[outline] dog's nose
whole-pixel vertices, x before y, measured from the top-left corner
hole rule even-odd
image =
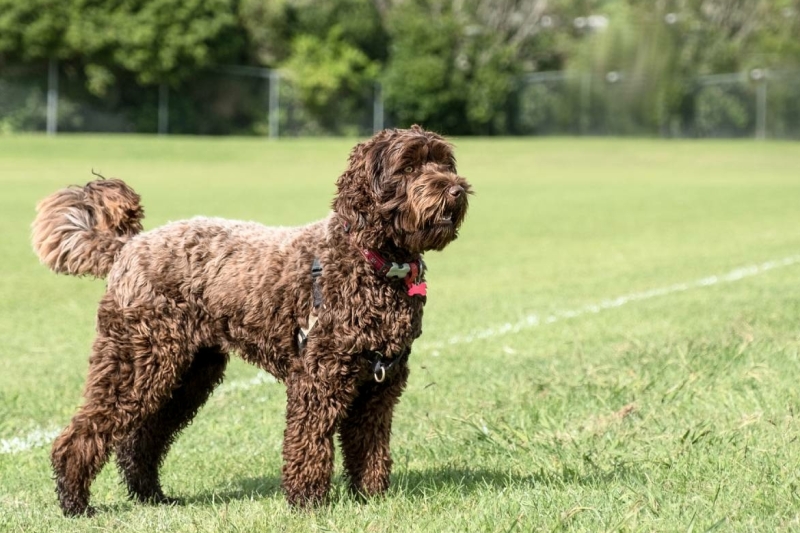
[[[464,191],[463,187],[459,185],[452,185],[448,190],[448,194],[454,198],[458,198]]]

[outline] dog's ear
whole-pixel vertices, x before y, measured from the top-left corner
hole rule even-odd
[[[363,229],[367,223],[367,214],[373,210],[375,201],[380,197],[385,170],[385,154],[389,146],[390,130],[384,130],[368,140],[357,145],[351,152],[348,167],[337,181],[337,194],[333,202],[333,210],[351,224],[354,229]]]
[[[384,136],[378,139],[373,139],[366,151],[366,157],[365,168],[367,172],[372,192],[375,197],[380,197],[383,190],[383,183],[388,174],[391,170],[388,159],[389,140]]]

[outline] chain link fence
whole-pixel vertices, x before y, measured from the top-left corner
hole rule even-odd
[[[525,135],[627,135],[702,138],[716,137],[725,138],[749,137],[760,138],[800,138],[800,72],[756,70],[750,72],[712,75],[681,82],[669,101],[666,92],[647,87],[647,80],[627,78],[625,73],[609,72],[604,75],[567,72],[545,72],[528,75],[523,80],[519,95],[518,133]]]
[[[47,66],[35,65],[5,67],[0,73],[0,133],[39,131],[45,131],[47,127],[47,99],[48,83]]]
[[[368,84],[336,102],[309,107],[303,103],[314,102],[291,79],[274,70],[239,66],[219,67],[178,88],[163,86],[140,87],[131,80],[113,80],[90,91],[82,72],[52,62],[38,65],[4,66],[0,74],[0,132],[111,132],[156,134],[249,135],[275,137],[337,135],[366,136],[391,124],[391,110],[384,110],[379,84]],[[567,71],[533,73],[522,78],[516,94],[514,133],[521,135],[617,135],[622,136],[800,138],[800,72],[755,69],[751,72],[711,75],[681,82],[668,91],[648,87],[648,80],[630,78],[623,72],[609,72],[602,75]]]
[[[304,106],[301,92],[292,81],[275,70],[241,66],[228,66],[209,71],[177,89],[166,85],[143,87],[130,80],[113,80],[89,91],[84,75],[70,67],[51,62],[38,65],[4,66],[0,72],[0,132],[108,132],[154,134],[236,135],[277,136],[368,135],[384,126],[380,87],[376,84],[367,85],[332,105],[311,110]]]

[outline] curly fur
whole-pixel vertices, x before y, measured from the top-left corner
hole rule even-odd
[[[53,446],[51,458],[61,507],[66,515],[89,513],[90,484],[113,451],[131,497],[144,502],[171,502],[160,487],[158,470],[171,444],[220,382],[232,351],[286,383],[287,392],[286,427],[284,435],[282,484],[291,505],[314,505],[326,499],[333,467],[333,438],[338,429],[349,486],[358,493],[372,495],[387,490],[391,466],[389,446],[392,414],[408,378],[407,356],[420,333],[425,297],[409,296],[402,281],[382,277],[362,258],[359,248],[376,249],[390,261],[409,262],[428,250],[440,250],[455,238],[466,213],[469,184],[457,174],[451,146],[440,136],[415,127],[408,130],[387,130],[356,146],[338,183],[332,212],[326,219],[303,227],[279,228],[246,222],[201,218],[175,222],[141,234],[139,197],[120,180],[96,180],[81,188],[64,189],[41,201],[33,228],[34,248],[42,261],[57,273],[107,275],[107,290],[100,303],[83,405]],[[324,303],[304,350],[297,347],[296,332],[307,324],[312,302],[310,268],[315,257],[321,261],[324,271],[319,281]],[[372,380],[370,360],[376,351],[398,360],[382,384]]]
[[[134,235],[142,231],[141,219],[145,216],[139,203],[140,197],[120,179],[93,181],[83,187],[72,187],[61,190],[43,200],[37,207],[38,215],[33,224],[33,247],[42,262],[55,272],[76,275],[89,274],[103,278],[110,270],[115,256],[130,239]]]

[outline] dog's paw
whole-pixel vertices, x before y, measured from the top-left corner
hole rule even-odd
[[[305,493],[301,493],[291,494],[287,493],[287,499],[288,503],[293,509],[302,510],[312,510],[322,506],[328,502],[325,494]]]
[[[182,498],[174,497],[167,496],[163,494],[160,494],[149,499],[147,502],[151,504],[156,505],[177,506],[184,505],[184,501]]]
[[[67,508],[62,509],[64,516],[71,518],[76,518],[83,517],[90,518],[96,515],[97,511],[95,507],[91,506],[86,506],[82,508],[77,507]]]
[[[157,491],[152,491],[145,492],[141,491],[129,493],[129,497],[135,501],[147,505],[166,505],[168,506],[183,505],[183,500],[179,498],[166,496],[160,489]]]
[[[360,501],[364,502],[368,499],[378,497],[383,495],[387,492],[389,485],[388,479],[373,480],[373,483],[355,482],[351,482],[349,486],[349,490],[354,497]]]

